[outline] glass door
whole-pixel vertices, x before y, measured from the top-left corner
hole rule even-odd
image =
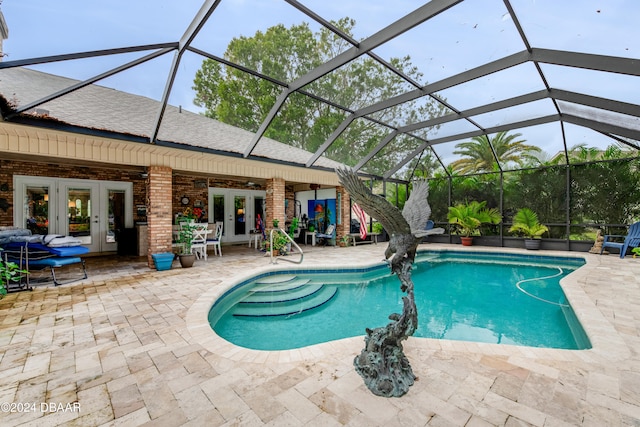
[[[126,209],[126,192],[123,190],[107,189],[107,228],[103,242],[102,251],[115,251],[118,249],[117,242],[118,237],[119,238],[125,239]]]
[[[61,194],[64,194],[63,204],[60,208],[59,216],[63,230],[63,234],[75,237],[81,241],[83,245],[89,247],[91,252],[100,252],[100,207],[99,186],[97,182],[93,183],[87,181],[74,183],[66,181],[62,183]]]
[[[209,188],[209,222],[224,221],[223,238],[223,243],[232,243],[247,242],[250,237],[250,232],[256,228],[257,218],[257,214],[260,214],[262,220],[264,220],[264,202],[265,192],[256,190],[245,190],[231,189]]]
[[[246,196],[242,195],[234,195],[234,200],[233,207],[234,205],[233,216],[233,230],[234,239],[241,237],[244,239],[237,239],[240,240],[244,240],[248,232],[246,224],[247,212]]]
[[[26,185],[24,195],[24,227],[30,230],[34,234],[41,234],[43,235],[50,234],[50,224],[52,224],[51,212],[50,208],[54,201],[50,199],[51,189],[51,185]]]
[[[52,234],[67,235],[76,237],[93,252],[107,252],[116,251],[118,246],[117,239],[118,231],[133,227],[133,184],[129,182],[86,180],[77,180],[61,178],[24,176],[14,175],[14,206],[22,206],[22,209],[14,209],[14,224],[31,230],[32,234]]]

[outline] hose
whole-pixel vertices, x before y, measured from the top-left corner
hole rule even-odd
[[[557,277],[563,274],[562,268],[556,267],[559,271],[556,274],[544,277],[538,278],[533,278],[525,279],[521,280],[516,283],[516,287],[522,292],[527,295],[543,302],[562,307],[569,307],[569,305],[567,304],[552,302],[532,294],[528,292],[521,287],[521,284],[526,282],[538,280],[545,280]]]

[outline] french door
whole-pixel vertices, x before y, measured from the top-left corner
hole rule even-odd
[[[14,224],[31,230],[33,234],[57,234],[76,237],[92,252],[109,252],[117,250],[116,233],[125,228],[133,227],[133,188],[132,183],[123,182],[22,176],[15,175],[14,180],[15,195]]]
[[[251,231],[256,229],[258,216],[264,220],[264,209],[265,191],[212,188],[209,188],[209,222],[216,222],[220,221],[224,223],[223,232],[223,241],[228,243],[247,242]]]

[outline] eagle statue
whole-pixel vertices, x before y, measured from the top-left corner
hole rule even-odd
[[[366,328],[365,347],[354,360],[356,371],[362,376],[367,387],[376,395],[388,397],[398,397],[404,395],[417,378],[413,373],[408,360],[403,351],[402,342],[414,333],[417,327],[417,316],[411,272],[418,245],[423,237],[435,232],[425,228],[431,212],[427,199],[428,195],[428,182],[419,180],[413,184],[413,190],[401,211],[384,198],[373,194],[353,170],[339,167],[336,171],[340,182],[357,204],[369,215],[379,221],[390,236],[389,244],[385,251],[385,258],[389,265],[393,274],[397,275],[401,283],[401,290],[407,294],[403,298],[403,314],[393,313],[388,318],[393,321],[386,326],[373,329]]]

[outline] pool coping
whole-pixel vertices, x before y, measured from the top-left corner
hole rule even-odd
[[[593,269],[599,268],[600,263],[595,255],[582,252],[539,251],[534,255],[529,251],[523,249],[480,247],[435,247],[430,243],[428,246],[420,245],[419,250],[425,250],[441,252],[468,252],[499,253],[584,259],[586,263],[562,279],[560,284],[566,296],[592,345],[591,349],[575,350],[529,347],[506,344],[483,343],[427,338],[410,337],[404,345],[406,352],[415,351],[436,351],[442,349],[479,354],[513,356],[571,361],[588,361],[594,358],[603,358],[611,362],[628,358],[631,351],[612,325],[603,315],[582,287],[583,283]],[[251,269],[216,285],[196,299],[188,311],[185,318],[187,329],[194,341],[210,352],[231,360],[258,363],[283,363],[320,360],[326,355],[334,354],[338,351],[349,351],[355,355],[363,345],[365,335],[318,344],[296,349],[271,351],[247,349],[234,344],[217,335],[209,325],[208,316],[210,310],[218,298],[236,286],[260,274],[296,270],[310,270],[365,269],[377,267],[381,262],[352,262],[346,264],[318,265],[312,269],[306,266],[276,265],[269,264]]]

